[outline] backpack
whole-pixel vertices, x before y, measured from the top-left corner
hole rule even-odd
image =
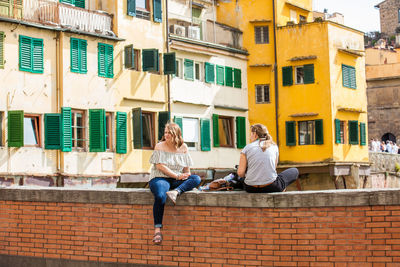
[[[206,185],[199,188],[200,190],[204,191],[208,190],[209,191],[228,191],[236,189],[243,189],[243,178],[238,177],[237,173],[230,173],[230,174],[226,176],[223,178],[217,179],[211,182]]]

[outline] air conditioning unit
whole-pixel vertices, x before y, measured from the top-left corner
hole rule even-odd
[[[176,35],[185,37],[186,35],[186,28],[183,26],[175,24],[171,25],[170,24],[170,28],[169,30],[171,34],[175,34]]]
[[[196,26],[188,26],[188,37],[194,39],[200,39],[200,27]]]

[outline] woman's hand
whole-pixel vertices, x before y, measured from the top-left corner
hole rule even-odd
[[[182,174],[178,174],[176,180],[186,180],[190,175],[190,173],[180,173]]]

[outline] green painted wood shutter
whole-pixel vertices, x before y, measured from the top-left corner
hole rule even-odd
[[[205,82],[208,83],[214,83],[215,79],[215,68],[214,64],[213,64],[206,62],[205,63]]]
[[[65,3],[69,4],[74,5],[74,0],[60,0],[61,3]]]
[[[61,110],[61,150],[64,152],[68,152],[72,151],[72,113],[71,108],[67,107],[62,107]]]
[[[161,140],[164,134],[165,126],[169,121],[170,119],[170,112],[166,111],[162,111],[158,113],[158,140]]]
[[[33,38],[32,41],[32,63],[33,67],[32,72],[35,73],[43,73],[43,39],[37,39]]]
[[[121,154],[126,154],[127,152],[127,113],[125,112],[117,112],[116,115],[116,153]]]
[[[108,44],[98,43],[98,75],[101,77],[109,78],[113,78],[113,46]]]
[[[323,132],[323,120],[321,119],[317,120],[315,120],[315,142],[320,145],[324,143]]]
[[[216,65],[216,84],[220,85],[224,85],[225,84],[224,81],[224,67],[222,66]]]
[[[233,69],[230,67],[225,67],[225,85],[228,86],[232,87],[233,85]]]
[[[210,120],[208,119],[202,119],[204,118],[200,119],[201,138],[201,151],[210,151],[211,149],[211,145],[210,126]]]
[[[234,87],[236,88],[240,88],[242,87],[241,74],[241,69],[234,69]]]
[[[218,114],[214,114],[212,115],[213,127],[213,141],[214,147],[218,147],[220,146],[219,137],[219,116]]]
[[[335,119],[335,142],[336,144],[340,144],[341,142],[341,136],[340,121],[339,119]]]
[[[135,17],[136,15],[136,0],[127,0],[127,13],[130,17],[131,16]]]
[[[176,73],[176,53],[174,52],[170,53],[166,53],[163,55],[164,67],[164,74],[171,74],[175,75]]]
[[[184,78],[187,80],[194,80],[194,61],[189,59],[185,59],[184,62]]]
[[[282,67],[282,76],[283,86],[289,86],[293,85],[293,67],[291,66],[287,66],[289,67]]]
[[[183,118],[178,116],[174,116],[174,122],[180,127],[182,135],[183,135]]]
[[[20,110],[16,110],[18,111],[8,111],[8,147],[22,147],[24,144],[24,111]]]
[[[75,38],[71,38],[70,40],[71,52],[70,50],[71,56],[71,72],[82,73],[87,73],[87,41],[85,40]]]
[[[156,71],[156,73],[159,69],[158,50],[156,49],[143,49],[142,52],[142,67],[143,71]]]
[[[4,42],[5,36],[4,32],[0,32],[0,67],[1,69],[4,68]]]
[[[85,8],[85,0],[75,0],[75,3],[74,4],[76,7]]]
[[[286,145],[289,146],[295,146],[296,144],[296,130],[295,121],[287,121],[285,122],[286,126]]]
[[[44,119],[45,127],[45,149],[54,150],[61,149],[61,114],[57,113],[53,113],[51,114],[45,114]]]
[[[35,73],[43,73],[43,39],[38,39],[20,35],[19,40],[19,70],[24,71]]]
[[[103,109],[90,109],[89,112],[89,148],[90,152],[105,152],[106,150],[106,117],[105,110]]]
[[[356,74],[355,69],[354,67],[343,64],[342,65],[342,76],[343,86],[349,88],[356,89]]]
[[[127,45],[129,46],[125,46],[124,51],[124,62],[125,68],[130,69],[135,69],[135,55],[133,47],[133,45]]]
[[[304,65],[304,84],[313,84],[315,82],[314,71],[314,64],[306,64],[308,65]]]
[[[142,113],[141,108],[136,108],[132,109],[132,115],[133,135],[133,144],[135,149],[141,149],[143,146],[143,139],[142,120]]]
[[[365,146],[366,144],[366,124],[361,122],[360,125],[360,145]]]
[[[240,116],[236,117],[236,134],[237,144],[237,148],[244,148],[246,145],[246,118],[244,117],[238,117]]]
[[[162,5],[161,0],[154,0],[153,3],[153,21],[161,23],[162,21]]]
[[[349,144],[357,145],[359,143],[358,136],[358,121],[349,121]]]

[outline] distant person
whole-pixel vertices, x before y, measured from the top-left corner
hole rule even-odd
[[[188,149],[186,144],[184,144],[180,127],[174,123],[168,123],[165,127],[164,135],[161,141],[155,147],[155,149],[150,159],[150,163],[153,164],[151,169],[149,187],[154,196],[153,214],[155,231],[154,232],[153,243],[159,245],[162,241],[162,236],[161,231],[165,204],[167,195],[171,200],[175,205],[178,196],[187,191],[191,190],[199,185],[201,181],[199,176],[190,174],[190,168],[193,164],[191,157],[188,153]]]
[[[396,143],[393,143],[392,148],[392,154],[398,154],[398,151],[399,149]]]
[[[278,163],[278,157],[279,153],[278,146],[273,141],[271,136],[268,132],[267,127],[261,124],[256,124],[251,126],[250,135],[250,144],[246,145],[242,151],[240,157],[238,172],[237,172],[240,177],[245,177],[244,182],[244,189],[250,193],[257,193],[280,192],[285,191],[287,187],[297,179],[299,173],[297,168],[290,168],[278,174],[277,175],[276,167]]]
[[[384,141],[382,141],[380,145],[380,151],[382,152],[386,152],[386,146]]]

